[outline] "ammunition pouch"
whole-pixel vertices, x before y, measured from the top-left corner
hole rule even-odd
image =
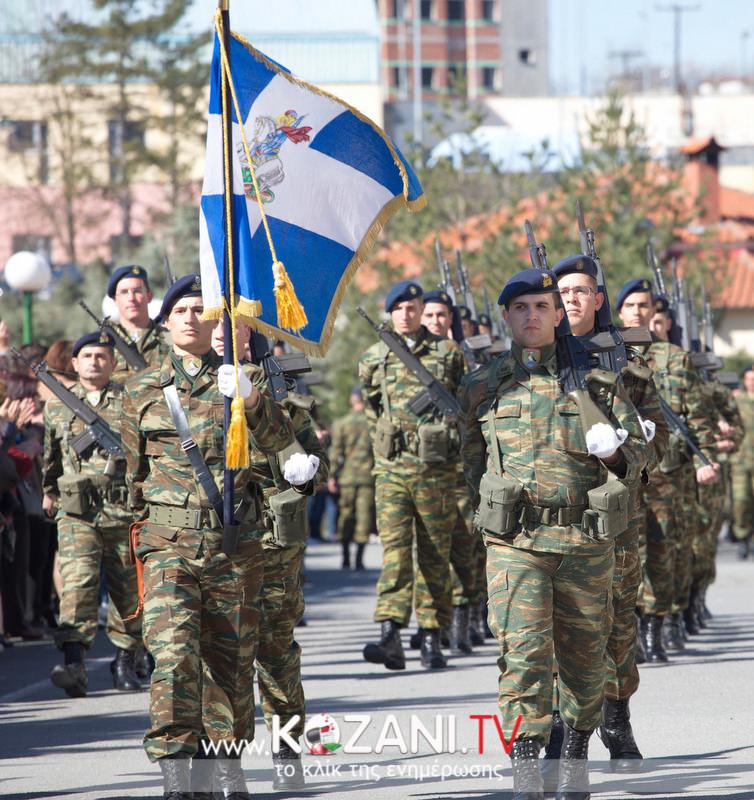
[[[450,431],[446,425],[439,423],[423,424],[418,427],[418,458],[425,464],[443,464],[447,463],[451,455]]]
[[[659,465],[659,470],[664,474],[670,474],[681,468],[687,459],[687,445],[685,439],[680,435],[676,433],[671,433],[669,437],[668,444],[662,460]]]
[[[59,477],[57,482],[59,495],[59,507],[65,513],[77,516],[85,516],[96,506],[97,497],[91,477],[78,474],[72,475],[63,475]]]
[[[270,495],[267,499],[274,543],[280,547],[288,547],[306,543],[308,536],[307,497],[297,492],[292,488]]]
[[[381,457],[389,460],[396,457],[400,449],[401,435],[400,429],[386,417],[382,417],[377,420],[375,428],[375,433],[373,446],[375,454]]]
[[[523,491],[523,485],[503,474],[502,476],[492,471],[487,471],[482,477],[479,488],[480,500],[479,505],[475,513],[474,524],[484,531],[493,535],[502,536],[513,532],[519,523],[521,498]]]
[[[616,480],[609,480],[602,485],[587,492],[589,508],[583,512],[582,531],[596,542],[602,543],[612,541],[627,529],[629,520],[628,509],[630,492],[628,486]]]

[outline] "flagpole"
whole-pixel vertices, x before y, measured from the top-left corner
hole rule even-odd
[[[234,471],[226,467],[224,471],[223,490],[223,533],[222,550],[228,557],[236,553],[239,528],[234,518]],[[224,198],[224,211],[228,222],[227,229],[233,234],[233,213],[232,202],[233,198],[232,137],[232,100],[225,71],[221,69],[221,80],[225,85],[225,99],[222,116],[223,122],[223,152],[229,156],[231,187],[225,187]],[[231,344],[233,340],[232,324],[229,312],[233,299],[230,294],[230,263],[226,246],[224,268],[224,306],[223,311],[224,347],[223,364],[233,364],[233,349]],[[224,47],[230,65],[230,46],[231,42],[229,12],[229,0],[218,0],[218,5],[221,15]],[[224,442],[226,451],[231,418],[231,398],[224,397]],[[232,248],[232,241],[227,245]]]

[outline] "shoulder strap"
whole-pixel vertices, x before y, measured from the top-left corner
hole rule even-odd
[[[391,421],[391,411],[389,398],[387,390],[387,375],[386,364],[390,350],[384,342],[380,342],[379,347],[381,355],[380,360],[380,384],[383,408],[385,412],[388,421]]]
[[[496,473],[502,476],[503,472],[502,462],[495,425],[495,412],[494,405],[491,404],[487,413],[488,423],[488,427],[490,438],[490,449]]]
[[[191,436],[187,418],[179,399],[175,385],[171,384],[163,388],[164,396],[174,424],[180,439],[180,446],[188,458],[197,480],[204,490],[219,520],[223,520],[223,500],[218,488],[200,452],[196,443]]]

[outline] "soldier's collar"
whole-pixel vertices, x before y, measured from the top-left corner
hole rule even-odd
[[[512,352],[517,362],[528,372],[538,368],[543,368],[551,374],[557,375],[556,352],[556,346],[554,343],[541,348],[525,348],[514,342],[512,345]]]

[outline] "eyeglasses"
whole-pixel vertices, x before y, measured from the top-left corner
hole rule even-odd
[[[561,289],[559,294],[563,297],[573,294],[576,298],[584,298],[595,292],[595,290],[588,286],[575,286]]]

